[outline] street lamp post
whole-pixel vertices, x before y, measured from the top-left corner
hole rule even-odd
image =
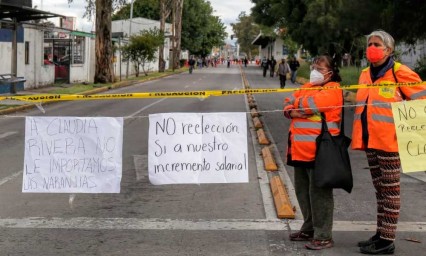
[[[132,26],[133,10],[133,6],[134,0],[131,0],[130,17],[129,23],[130,21],[129,28],[129,33],[128,37],[130,38],[132,30]],[[129,57],[127,60],[126,75],[126,79],[128,78],[129,72]],[[130,43],[130,40],[129,41]]]

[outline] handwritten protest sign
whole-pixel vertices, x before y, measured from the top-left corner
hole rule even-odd
[[[426,100],[415,100],[413,101],[409,101],[394,103],[392,103],[392,109],[395,125],[399,151],[403,172],[407,173],[409,172],[426,171]]]
[[[22,192],[55,193],[119,193],[122,174],[122,152],[123,130],[123,118],[95,117],[26,117],[25,132],[25,150],[23,180]]]
[[[189,184],[212,183],[239,183],[248,182],[247,130],[246,113],[166,113],[162,114],[149,115],[149,151],[148,166],[150,182],[155,185],[166,184]]]

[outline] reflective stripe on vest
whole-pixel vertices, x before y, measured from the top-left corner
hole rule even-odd
[[[394,123],[394,121],[393,117],[382,115],[376,114],[372,114],[372,120],[377,121],[379,121],[389,123]]]
[[[294,141],[305,142],[315,142],[317,137],[319,136],[317,135],[294,135],[294,138],[293,136]]]
[[[426,96],[426,90],[425,90],[412,94],[410,98],[413,100],[417,99],[421,97]]]
[[[306,114],[305,109],[304,110],[302,102],[303,100],[302,99],[304,98],[300,99],[298,104],[298,108],[301,114]]]
[[[319,131],[322,127],[322,123],[314,122],[294,122],[294,128],[298,128],[315,129],[319,129]],[[327,122],[327,125],[329,129],[337,129],[339,128],[339,124],[335,122]]]
[[[312,112],[315,113],[319,113],[318,107],[316,105],[314,101],[314,98],[312,96],[308,96],[310,97],[307,97],[308,105]]]
[[[361,114],[354,114],[354,120],[361,120]]]
[[[294,104],[295,100],[295,97],[292,95],[288,97],[289,101],[287,104]]]
[[[375,106],[373,107],[381,108],[392,109],[391,104],[392,103],[378,100],[373,100],[372,103]]]

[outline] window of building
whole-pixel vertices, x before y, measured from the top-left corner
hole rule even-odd
[[[28,41],[25,41],[25,64],[29,64],[29,55],[30,47],[29,47],[30,45]]]
[[[75,64],[84,64],[85,48],[85,37],[77,36],[76,36],[72,43],[73,60],[72,63]]]

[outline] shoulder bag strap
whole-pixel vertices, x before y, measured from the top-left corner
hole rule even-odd
[[[343,90],[342,92],[342,105],[341,110],[342,108],[341,114],[341,118],[340,133],[341,137],[343,135],[344,137],[344,103]],[[324,112],[321,112],[322,128],[322,132],[324,131],[328,131],[328,127],[325,114]]]
[[[398,83],[398,81],[397,77],[395,73],[395,63],[392,68],[392,72],[395,82]],[[399,86],[398,89],[400,91],[402,99],[405,100],[406,100],[406,97],[400,88]]]

